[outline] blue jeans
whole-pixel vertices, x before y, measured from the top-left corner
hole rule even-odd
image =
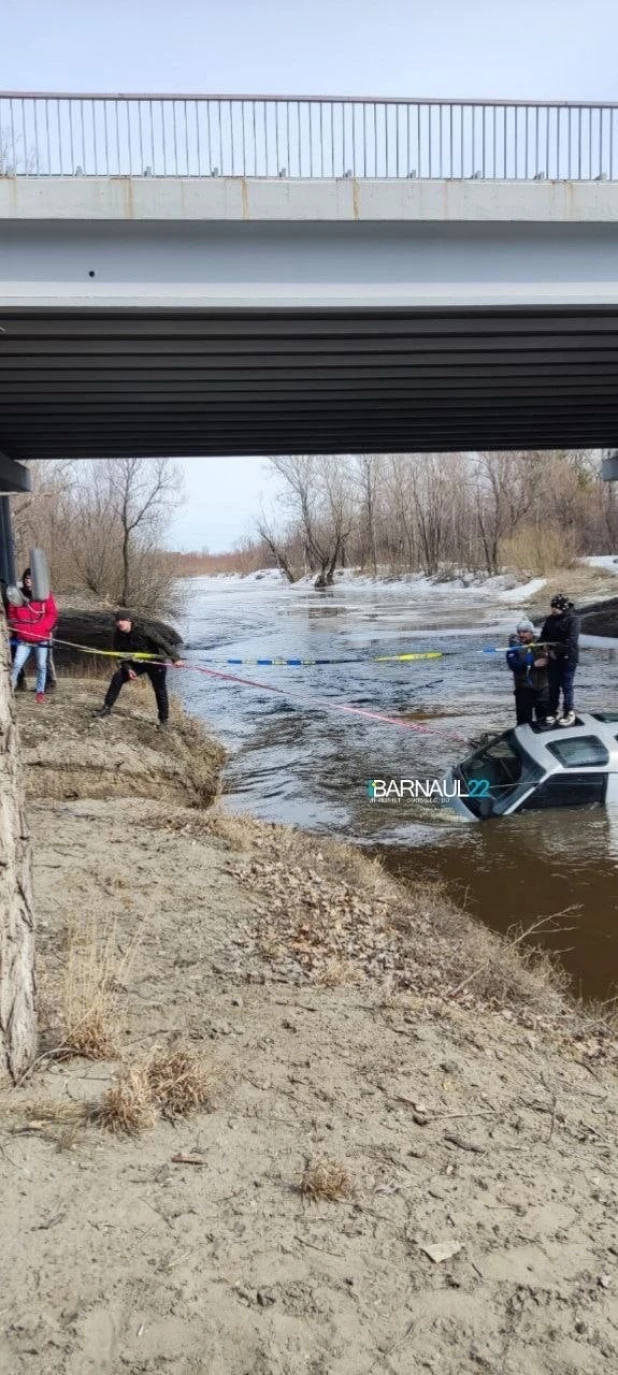
[[[574,709],[574,681],[577,665],[563,659],[549,661],[548,667],[549,687],[549,714],[553,716],[558,712],[561,688],[563,696],[565,714]]]
[[[40,644],[32,644],[24,642],[19,642],[16,648],[11,673],[11,683],[14,690],[19,676],[33,649],[36,656],[37,671],[36,680],[36,693],[45,693],[48,646]]]

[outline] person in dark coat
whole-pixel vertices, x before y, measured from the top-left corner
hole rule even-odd
[[[551,613],[544,622],[539,639],[548,646],[549,708],[547,725],[572,726],[576,719],[574,707],[574,680],[579,657],[579,619],[574,611],[574,604],[565,594],[558,594],[551,599]],[[558,716],[561,691],[563,698],[563,716]]]
[[[539,723],[544,723],[548,713],[548,660],[546,652],[541,648],[536,647],[537,638],[534,626],[528,618],[523,618],[517,626],[516,634],[510,637],[506,658],[508,666],[513,674],[517,725],[528,724],[535,720]]]
[[[149,677],[155,694],[160,728],[166,728],[169,717],[169,704],[166,679],[167,668],[165,663],[156,663],[145,660],[127,658],[122,659],[110,682],[103,705],[93,715],[102,718],[109,716],[123,686],[127,683],[145,674]],[[113,648],[121,654],[141,653],[153,655],[159,660],[170,660],[176,665],[180,664],[177,655],[177,648],[159,631],[145,631],[136,624],[130,612],[123,609],[116,613]]]

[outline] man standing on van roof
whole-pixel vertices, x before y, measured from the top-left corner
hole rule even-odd
[[[159,661],[167,659],[178,665],[177,648],[158,629],[147,632],[136,625],[129,611],[122,609],[116,613],[113,648],[124,655],[142,653],[152,655],[158,662],[123,657],[110,682],[103,705],[93,714],[101,719],[109,716],[122,688],[126,683],[146,674],[150,679],[155,695],[158,711],[159,729],[166,728],[169,717],[169,704],[166,680],[167,666]]]
[[[549,713],[547,719],[547,725],[571,726],[575,723],[574,698],[574,679],[579,657],[579,620],[574,611],[574,603],[561,593],[554,596],[551,601],[551,612],[545,621],[540,634],[540,641],[548,645],[549,659],[548,669],[549,677]],[[563,715],[557,722],[561,689],[563,697]]]

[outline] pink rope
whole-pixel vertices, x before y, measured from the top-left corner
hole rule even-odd
[[[263,689],[314,706],[322,707],[328,710],[345,712],[431,736],[438,735],[467,744],[467,738],[456,733],[444,731],[392,716],[347,704],[334,702],[330,700],[289,691],[268,683],[240,677],[223,671],[192,664],[184,664],[180,667],[186,667],[213,677],[243,685]]]

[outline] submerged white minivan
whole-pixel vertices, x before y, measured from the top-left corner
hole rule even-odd
[[[455,792],[450,805],[464,820],[473,821],[553,808],[588,807],[618,803],[618,712],[578,713],[573,727],[546,729],[535,724],[519,726],[486,739],[466,758],[449,772],[447,783]]]

